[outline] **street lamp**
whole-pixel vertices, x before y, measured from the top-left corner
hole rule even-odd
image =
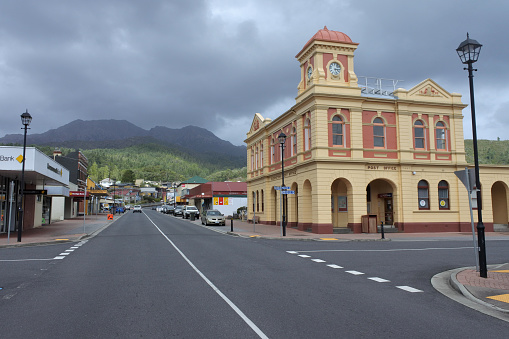
[[[23,200],[25,185],[24,181],[25,169],[26,142],[27,130],[31,122],[32,118],[27,109],[26,112],[21,115],[21,121],[24,126],[24,134],[23,151],[22,166],[22,170],[20,192],[21,192],[20,196],[20,200],[18,204],[18,227],[17,242],[21,242],[22,237],[23,221]]]
[[[475,40],[469,38],[469,34],[467,32],[467,39],[461,43],[456,50],[462,63],[468,65],[468,67],[463,69],[468,70],[470,94],[472,128],[475,170],[475,174],[478,218],[477,229],[479,253],[480,276],[487,279],[486,251],[485,244],[485,227],[482,220],[482,204],[480,187],[478,153],[476,128],[475,107],[474,98],[473,75],[473,71],[478,69],[473,69],[472,64],[478,60],[479,55],[482,45]]]
[[[282,194],[284,189],[284,153],[286,137],[288,137],[283,133],[285,132],[281,132],[278,137],[279,142],[281,147],[281,153],[282,175],[282,182],[281,191],[282,207],[282,235],[286,237],[286,222],[285,217],[286,219],[285,212],[285,200],[283,197],[287,195]]]

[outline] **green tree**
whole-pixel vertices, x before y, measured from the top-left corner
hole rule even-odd
[[[121,180],[124,183],[134,183],[136,178],[136,177],[133,171],[129,169],[127,171],[126,169],[123,173]]]

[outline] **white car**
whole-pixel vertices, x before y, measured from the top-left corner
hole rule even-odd
[[[133,213],[140,212],[138,213],[142,213],[142,209],[140,205],[135,205],[133,209]]]
[[[182,211],[182,217],[186,219],[189,218],[190,218],[191,214],[194,214],[197,218],[199,214],[199,210],[194,206],[185,206]]]

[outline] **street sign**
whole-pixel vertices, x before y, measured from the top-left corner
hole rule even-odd
[[[282,190],[281,193],[284,194],[295,194],[295,191],[289,190]]]
[[[281,187],[279,186],[274,186],[274,189],[277,190],[281,190]]]
[[[475,175],[475,170],[473,169],[464,169],[466,170],[458,171],[453,172],[464,185],[469,192],[472,192],[476,184]],[[467,171],[468,173],[468,181],[467,178]]]
[[[43,195],[47,193],[47,191],[45,190],[24,190],[23,193],[25,195]]]
[[[289,190],[291,188],[287,186],[282,186],[281,189],[285,190]]]

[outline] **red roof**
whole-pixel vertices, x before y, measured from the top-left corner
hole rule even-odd
[[[344,33],[337,31],[328,30],[325,25],[324,28],[319,30],[305,45],[298,55],[303,51],[314,41],[320,41],[335,42],[351,44],[358,45],[357,43],[353,43],[349,36]]]

